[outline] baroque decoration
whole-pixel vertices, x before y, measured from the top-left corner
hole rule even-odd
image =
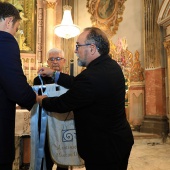
[[[136,51],[134,55],[127,49],[128,47],[127,41],[125,37],[122,38],[119,38],[117,42],[114,44],[111,40],[110,43],[110,55],[112,58],[113,59],[118,62],[118,63],[122,69],[124,75],[126,80],[127,79],[130,82],[142,82],[144,81],[144,77],[143,72],[144,74],[144,70],[141,66],[141,64],[139,60],[139,56],[140,56],[138,51]]]
[[[4,0],[4,2],[8,2],[14,5],[18,10],[22,19],[20,23],[20,25],[19,29],[16,34],[15,37],[19,45],[20,49],[22,52],[31,53],[35,52],[35,39],[36,35],[35,30],[35,14],[36,16],[35,7],[35,0]]]
[[[128,94],[129,88],[131,83],[140,83],[144,81],[144,70],[141,66],[141,64],[139,60],[139,53],[137,50],[134,55],[127,49],[128,47],[127,41],[125,37],[122,38],[118,38],[118,41],[114,44],[111,40],[110,43],[110,54],[111,58],[115,60],[119,64],[122,69],[125,79],[125,87],[126,91],[125,96],[126,107],[128,103]]]
[[[92,25],[99,28],[103,30],[107,35],[112,36],[115,34],[118,29],[119,24],[123,19],[122,17],[124,9],[125,9],[124,4],[124,2],[127,0],[87,0],[87,4],[86,7],[88,8],[88,12],[92,15],[91,16]]]

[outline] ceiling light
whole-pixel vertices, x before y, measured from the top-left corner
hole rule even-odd
[[[73,24],[72,16],[71,15],[71,11],[72,7],[67,5],[63,6],[64,11],[63,18],[61,24],[55,26],[54,31],[57,36],[67,39],[77,36],[79,33],[80,35],[80,28],[76,25]]]

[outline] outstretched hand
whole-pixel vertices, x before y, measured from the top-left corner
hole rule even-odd
[[[44,77],[46,76],[50,77],[54,76],[53,75],[54,70],[48,67],[43,67],[38,70],[38,74],[39,74]]]

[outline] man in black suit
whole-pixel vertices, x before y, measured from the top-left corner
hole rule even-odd
[[[23,72],[21,64],[20,56],[20,52],[18,44],[14,36],[18,29],[20,20],[21,19],[18,11],[12,4],[4,2],[0,2],[0,66],[0,108],[0,139],[1,137],[0,144],[0,170],[12,170],[12,164],[14,160],[15,156],[14,138],[15,126],[15,114],[16,104],[17,104],[29,110],[30,110],[36,101],[36,94],[29,85]]]
[[[66,93],[58,97],[39,96],[37,100],[45,110],[52,112],[57,112],[61,113],[68,112],[73,110],[77,137],[78,154],[84,159],[86,170],[127,170],[128,161],[134,141],[130,126],[126,118],[125,109],[125,79],[121,69],[117,62],[111,59],[109,55],[110,45],[107,36],[98,28],[94,27],[84,28],[84,31],[78,36],[75,52],[78,58],[78,62],[79,66],[83,66],[87,68],[75,77],[70,76],[63,73],[56,72],[53,75],[53,70],[46,68],[41,68],[40,70],[42,75],[47,76],[54,76],[56,83],[69,89]]]

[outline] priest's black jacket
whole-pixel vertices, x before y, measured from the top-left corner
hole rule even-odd
[[[23,72],[21,63],[19,46],[15,38],[10,34],[6,32],[0,31],[0,164],[8,163],[12,163],[14,161],[15,153],[14,141],[15,125],[16,104],[17,104],[29,110],[31,109],[35,102],[36,96],[35,92],[33,91],[31,86],[27,83],[27,80]]]
[[[116,61],[111,59],[108,55],[102,55],[97,58],[90,63],[85,70],[83,70],[80,74],[73,78],[73,77],[61,72],[57,83],[69,89],[67,92],[59,97],[45,98],[42,101],[42,106],[48,111],[52,111],[62,113],[73,111],[74,113],[76,132],[77,138],[78,152],[81,157],[90,164],[96,164],[101,165],[109,163],[113,164],[119,164],[119,161],[122,160],[125,155],[130,152],[132,146],[134,141],[131,129],[126,117],[125,108],[125,81],[124,76],[120,67]]]

